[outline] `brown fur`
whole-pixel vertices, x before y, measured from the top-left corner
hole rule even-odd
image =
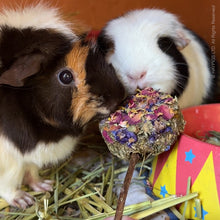
[[[85,65],[89,49],[89,47],[87,46],[81,46],[80,43],[76,43],[74,47],[67,57],[67,61],[69,68],[73,69],[75,74],[74,75],[76,83],[77,89],[76,93],[75,91],[74,91],[72,99],[71,110],[73,113],[73,120],[78,122],[82,125],[86,124],[88,122],[99,112],[104,114],[108,114],[109,112],[106,108],[102,107],[99,107],[101,103],[98,101],[98,97],[90,93],[89,90],[90,89],[88,84],[86,84],[86,76]]]

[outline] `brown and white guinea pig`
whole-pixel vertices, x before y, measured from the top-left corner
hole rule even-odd
[[[104,52],[108,63],[112,64],[115,69],[117,74],[129,93],[134,93],[138,87],[142,89],[146,87],[152,87],[171,94],[179,98],[179,103],[181,108],[201,104],[208,98],[213,98],[213,90],[216,89],[215,84],[217,81],[217,64],[215,60],[211,55],[211,51],[205,42],[193,32],[183,26],[178,20],[176,16],[163,10],[155,9],[143,9],[131,11],[124,15],[108,22],[101,32],[98,38],[98,43]]]
[[[24,9],[3,11],[0,15],[0,184],[0,195],[11,205],[25,208],[33,203],[33,197],[19,189],[22,183],[29,185],[34,191],[43,191],[52,190],[52,182],[48,180],[40,180],[37,169],[49,164],[54,164],[68,157],[74,149],[85,126],[91,121],[107,115],[114,110],[124,97],[124,88],[116,76],[114,68],[105,61],[104,57],[98,49],[94,49],[85,39],[81,41],[72,31],[71,27],[63,20],[56,9],[46,7],[40,4],[34,7],[28,7]]]

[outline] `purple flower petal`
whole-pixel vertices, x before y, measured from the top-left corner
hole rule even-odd
[[[156,140],[156,135],[155,134],[151,134],[149,137],[149,142],[153,144]]]
[[[143,90],[139,93],[142,95],[144,95],[153,96],[158,95],[158,91],[157,90],[153,90],[153,88],[147,88]]]
[[[165,150],[166,151],[170,150],[170,146],[167,146]]]
[[[131,146],[131,145],[137,141],[137,135],[136,137],[135,133],[129,131],[125,128],[123,128],[118,130],[114,132],[112,132],[112,133],[117,141],[122,144],[128,143],[127,144],[130,148]]]
[[[128,108],[135,108],[136,106],[135,102],[131,99],[130,101],[129,99]]]
[[[114,142],[108,134],[107,131],[103,130],[102,133],[103,136],[107,142],[112,143]]]
[[[111,115],[111,119],[110,124],[119,124],[122,119],[123,115],[119,112],[117,111]]]
[[[164,132],[167,133],[167,132],[171,132],[172,133],[173,132],[172,128],[168,126],[169,127],[166,127]]]

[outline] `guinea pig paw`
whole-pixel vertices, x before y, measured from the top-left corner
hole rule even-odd
[[[23,191],[19,190],[16,193],[16,195],[12,202],[12,205],[18,207],[22,209],[26,209],[29,206],[34,204],[34,198],[29,194]]]
[[[53,185],[54,181],[52,180],[44,180],[36,182],[30,184],[30,186],[34,191],[39,192],[53,191]]]

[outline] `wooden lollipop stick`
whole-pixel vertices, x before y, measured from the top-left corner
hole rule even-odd
[[[119,197],[116,211],[115,218],[113,219],[117,220],[121,220],[123,215],[124,207],[128,191],[133,174],[135,167],[140,158],[139,154],[136,153],[132,153],[130,158],[129,165],[124,181],[122,188],[121,188]]]

